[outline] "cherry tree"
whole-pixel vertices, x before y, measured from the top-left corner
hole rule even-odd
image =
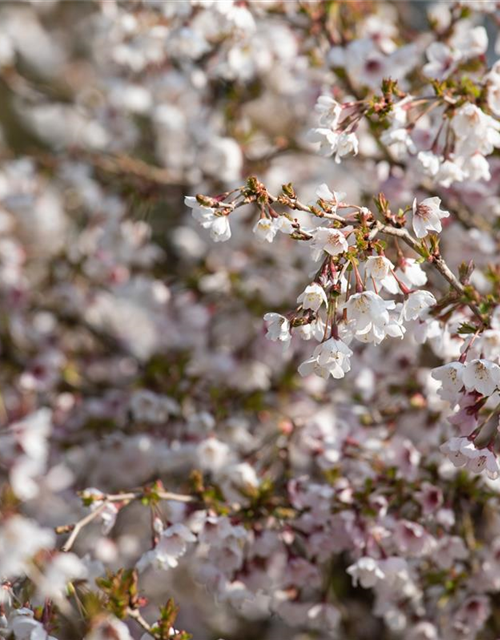
[[[500,3],[483,0],[431,4],[324,0],[170,0],[65,2],[52,0],[0,5],[0,144],[0,638],[11,640],[153,640],[314,639],[496,640],[500,635],[498,604],[500,589],[500,264],[498,259],[500,202]]]

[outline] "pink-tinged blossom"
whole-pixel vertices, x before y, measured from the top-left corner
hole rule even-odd
[[[432,548],[434,540],[420,523],[405,520],[401,520],[396,525],[394,533],[394,540],[399,551],[411,557],[419,557],[428,554]]]
[[[482,595],[474,595],[467,599],[458,610],[454,618],[454,623],[458,625],[458,624],[462,623],[466,629],[470,632],[474,633],[481,629],[486,621],[489,617],[491,612],[491,606],[487,597]]]
[[[288,562],[284,580],[284,584],[289,586],[308,587],[316,588],[320,586],[321,582],[321,576],[318,569],[315,565],[303,558],[297,557],[298,558],[293,558]]]
[[[461,451],[468,459],[466,466],[467,469],[476,474],[486,471],[486,473],[490,479],[495,480],[500,476],[500,470],[496,456],[489,448],[477,448],[472,441],[467,440],[465,444],[462,444]]]
[[[437,511],[443,505],[443,495],[440,488],[427,482],[423,482],[420,492],[417,492],[416,496],[422,507],[424,515],[428,515]]]
[[[462,538],[458,536],[444,536],[438,540],[433,556],[437,564],[441,567],[448,570],[456,563],[465,560],[469,557],[470,553]]]
[[[427,49],[426,54],[428,61],[423,68],[423,73],[428,77],[441,81],[446,79],[454,72],[461,57],[460,52],[455,50],[440,42],[433,42]]]
[[[413,626],[408,629],[407,636],[407,640],[440,640],[439,632],[436,626],[428,621],[420,621]]]
[[[307,626],[312,629],[328,633],[332,633],[336,632],[341,621],[341,614],[338,608],[337,608],[331,604],[321,604],[319,603],[312,606],[307,612]]]
[[[479,409],[478,402],[478,393],[466,393],[461,396],[459,402],[459,411],[447,419],[453,425],[458,428],[461,436],[467,436],[471,434],[477,426]]]
[[[463,467],[468,463],[469,457],[466,452],[462,450],[469,441],[462,437],[454,437],[441,445],[440,448],[441,452],[445,454],[455,467]]]

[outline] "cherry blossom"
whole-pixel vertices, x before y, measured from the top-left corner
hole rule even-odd
[[[422,316],[426,311],[428,309],[436,304],[436,299],[429,291],[416,291],[409,294],[403,305],[403,315],[406,321],[417,319]]]
[[[180,523],[176,523],[166,529],[159,527],[160,536],[159,541],[154,549],[143,555],[137,564],[138,571],[143,571],[150,565],[162,569],[166,569],[173,568],[178,566],[179,560],[186,552],[188,548],[188,544],[196,541],[196,537],[187,527]]]
[[[455,467],[465,467],[473,473],[480,473],[484,470],[491,479],[498,479],[500,469],[495,455],[488,448],[477,448],[470,439],[462,437],[457,437],[451,439],[440,447],[441,451],[446,454]]]
[[[413,202],[413,216],[412,223],[413,229],[417,238],[423,238],[427,236],[429,231],[442,232],[442,227],[441,220],[450,216],[449,212],[440,209],[441,199],[437,197],[432,197],[424,200],[417,204],[417,198]]]
[[[310,309],[317,312],[323,304],[327,305],[328,303],[325,291],[320,285],[314,283],[307,286],[303,293],[297,298],[297,302],[301,304],[304,309]]]
[[[257,238],[264,241],[272,243],[278,231],[287,234],[291,234],[293,230],[292,222],[284,216],[279,216],[281,217],[271,219],[267,218],[260,218],[255,225],[253,230]]]
[[[331,337],[330,339],[316,347],[311,358],[302,363],[298,369],[300,375],[305,376],[314,373],[322,377],[327,378],[331,375],[335,379],[343,378],[350,369],[350,358],[353,354],[352,350],[344,343]]]
[[[462,375],[463,384],[468,391],[475,391],[487,396],[491,395],[496,389],[500,381],[500,366],[487,360],[480,359],[476,359],[465,363]]]
[[[286,346],[291,340],[290,327],[287,319],[279,314],[269,312],[264,315],[264,320],[266,323],[267,330],[266,337],[270,340],[284,342]]]
[[[432,370],[432,377],[439,381],[442,385],[439,392],[442,398],[452,403],[456,402],[458,394],[464,385],[463,379],[463,375],[465,367],[461,362],[452,362],[436,368]]]
[[[450,49],[447,45],[437,42],[432,42],[426,51],[426,55],[428,60],[427,64],[423,68],[424,74],[437,80],[445,80],[449,75],[455,71],[458,62],[462,57],[460,52],[454,49]]]
[[[371,588],[386,577],[384,572],[377,561],[370,557],[362,557],[354,564],[347,568],[347,572],[352,576],[354,586],[357,586],[358,582],[364,588]]]
[[[335,256],[348,250],[348,246],[345,234],[336,229],[320,227],[314,231],[314,233],[311,245],[314,251],[313,255],[315,260],[320,260],[323,251],[333,256]]]
[[[334,129],[336,128],[342,111],[342,106],[330,96],[326,95],[323,95],[319,97],[315,106],[315,110],[319,115],[319,123],[320,125]]]

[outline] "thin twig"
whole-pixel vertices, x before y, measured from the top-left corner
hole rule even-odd
[[[68,539],[63,545],[61,549],[64,552],[68,552],[72,547],[82,529],[100,515],[104,510],[107,505],[107,501],[102,501],[104,502],[100,505],[93,511],[88,514],[74,525],[72,529],[71,534]]]
[[[144,491],[137,491],[125,493],[97,495],[95,499],[103,502],[79,521],[73,525],[64,525],[56,528],[56,533],[67,533],[71,531],[71,535],[61,548],[62,552],[68,552],[72,547],[81,530],[101,514],[109,503],[122,502],[130,502],[134,500],[139,499],[147,495]],[[155,494],[162,500],[174,501],[184,503],[191,503],[197,501],[195,497],[188,495],[180,494],[164,491],[160,491]],[[87,497],[92,498],[91,494],[86,493]]]
[[[431,263],[436,269],[461,296],[467,297],[467,292],[462,284],[453,273],[442,257],[439,255],[433,257]],[[377,222],[376,227],[383,233],[400,238],[409,246],[417,252],[419,252],[420,246],[418,242],[410,235],[406,229],[393,227]],[[484,318],[476,304],[470,301],[465,300],[465,304],[469,307],[479,320],[484,324]]]
[[[140,498],[147,494],[142,491],[138,491],[134,492],[113,494],[106,494],[104,497],[107,502],[114,502],[129,501]],[[185,503],[189,503],[197,501],[195,497],[183,494],[179,494],[163,491],[155,492],[159,499]]]
[[[128,616],[133,619],[149,634],[154,637],[154,633],[151,626],[143,617],[138,609],[134,609],[128,608],[127,611]]]

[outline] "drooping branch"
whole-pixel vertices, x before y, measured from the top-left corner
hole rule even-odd
[[[302,211],[320,218],[324,218],[336,223],[343,227],[365,225],[371,229],[370,236],[371,240],[378,233],[399,238],[417,253],[422,255],[422,246],[405,228],[390,225],[375,219],[374,213],[367,208],[340,202],[337,207],[344,209],[353,209],[356,214],[350,214],[346,217],[341,216],[334,212],[329,212],[303,203],[296,198],[295,194],[275,196],[269,193],[262,184],[257,182],[260,195],[264,194],[270,203],[283,205],[294,211]],[[464,286],[455,275],[439,253],[433,253],[427,260],[462,298],[480,322],[482,327],[486,325],[484,317],[479,308],[469,297]]]

